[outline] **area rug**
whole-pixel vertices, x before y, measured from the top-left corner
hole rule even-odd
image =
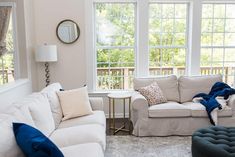
[[[107,148],[105,153],[105,157],[191,157],[191,137],[181,137],[177,136],[165,137],[145,137],[125,136],[107,136]]]

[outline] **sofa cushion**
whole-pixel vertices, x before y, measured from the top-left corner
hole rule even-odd
[[[13,129],[17,143],[26,156],[31,157],[64,157],[62,153],[57,147],[54,143],[53,143],[44,135],[38,130],[35,128],[31,126],[24,123],[13,123]]]
[[[221,82],[222,80],[222,76],[220,75],[208,75],[206,76],[181,76],[178,81],[179,83],[179,84],[180,102],[182,103],[187,102],[191,102],[193,97],[197,94],[202,93],[207,93],[207,95],[210,91],[212,86],[217,82]]]
[[[12,123],[15,122],[21,122],[26,123],[30,125],[35,126],[31,116],[27,107],[25,106],[23,106],[19,108],[14,107],[10,108],[5,114],[0,114],[0,156],[3,157],[24,157],[24,155],[20,148],[18,146],[16,142],[15,137],[13,131]]]
[[[80,117],[71,119],[64,121],[61,122],[58,128],[62,128],[73,127],[78,125],[91,124],[99,124],[104,127],[106,127],[106,120],[105,115],[103,111],[93,111],[93,114],[92,114],[85,116]]]
[[[62,120],[64,121],[65,120],[73,118],[91,114],[93,113],[92,110],[90,103],[88,94],[87,89],[87,87],[83,87],[81,88],[70,90],[57,92],[60,102],[62,109],[63,114],[64,116]]]
[[[187,102],[182,104],[184,105],[190,109],[191,109],[192,115],[192,117],[208,117],[208,115],[205,108],[202,104],[198,103],[191,102]],[[218,117],[231,117],[232,115],[232,110],[231,108],[227,106],[226,108],[222,110],[218,110]]]
[[[158,118],[179,117],[190,117],[191,115],[191,110],[183,105],[176,102],[169,102],[165,103],[151,106],[148,110],[149,114],[149,117],[154,118]]]
[[[158,85],[157,82],[152,83],[151,85],[144,87],[143,87],[138,90],[147,100],[149,105],[153,105],[167,102],[167,101],[162,92],[162,91]]]
[[[105,151],[106,143],[105,139],[106,141],[105,129],[104,127],[98,124],[88,124],[86,125],[80,125],[72,127],[58,129],[54,131],[50,137],[51,140],[59,147],[65,147],[73,145],[81,144],[86,143],[99,143]]]
[[[87,144],[82,144],[70,146],[61,148],[61,150],[64,155],[64,157],[79,157],[77,156],[86,157],[104,157],[103,151],[101,146],[97,143],[85,143]]]
[[[174,101],[179,102],[179,95],[178,86],[177,77],[175,75],[171,75],[171,76],[162,77],[148,78],[135,78],[133,82],[134,82],[134,88],[135,90],[139,90],[142,87],[148,86],[149,85],[156,81],[161,89],[164,95],[168,101]]]
[[[32,116],[34,122],[37,128],[47,136],[49,136],[55,128],[54,120],[52,114],[51,110],[50,105],[47,98],[44,94],[38,93],[33,93],[22,100],[17,102],[16,101],[17,106],[23,105],[28,106],[30,112]]]
[[[62,89],[61,85],[58,83],[54,83],[52,84],[51,84],[42,90],[41,93],[46,94],[47,97],[49,101],[53,117],[55,123],[55,127],[56,129],[59,125],[62,119],[62,115],[63,116],[61,107],[58,96],[56,92],[60,91],[60,89]]]

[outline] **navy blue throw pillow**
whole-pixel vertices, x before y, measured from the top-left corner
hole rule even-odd
[[[15,135],[16,141],[19,146],[23,152],[27,157],[64,157],[64,155],[62,153],[53,142],[52,142],[42,133],[38,130],[26,124],[22,123],[13,123],[13,130]]]

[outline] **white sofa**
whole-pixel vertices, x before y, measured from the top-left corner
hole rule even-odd
[[[14,103],[9,110],[4,112],[5,113],[0,113],[0,157],[22,157],[24,156],[20,149],[17,145],[15,139],[12,128],[12,122],[22,122],[28,124],[37,128],[52,140],[61,150],[65,157],[75,157],[79,156],[84,157],[103,157],[106,145],[106,121],[105,116],[103,111],[103,102],[101,98],[90,98],[90,100],[94,114],[90,115],[62,121],[62,112],[58,98],[56,92],[62,88],[59,83],[55,83],[50,85],[38,93],[34,93],[19,101]]]
[[[211,125],[209,120],[204,106],[199,103],[192,103],[192,97],[199,93],[208,93],[215,82],[222,81],[221,75],[201,76],[197,76],[192,77],[182,76],[177,79],[173,74],[172,76],[153,78],[134,78],[134,89],[137,90],[142,87],[149,85],[153,82],[156,81],[163,92],[168,101],[167,103],[160,104],[149,106],[144,96],[137,92],[132,96],[132,120],[134,129],[133,134],[137,136],[158,136],[181,135],[190,135],[199,128],[205,127]],[[235,94],[230,99],[228,103],[228,107],[222,111],[218,111],[218,125],[229,126],[235,126]]]

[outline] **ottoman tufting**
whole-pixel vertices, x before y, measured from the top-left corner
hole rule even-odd
[[[235,157],[235,127],[212,126],[212,127],[205,128],[197,130],[192,136],[192,156],[195,157]]]

